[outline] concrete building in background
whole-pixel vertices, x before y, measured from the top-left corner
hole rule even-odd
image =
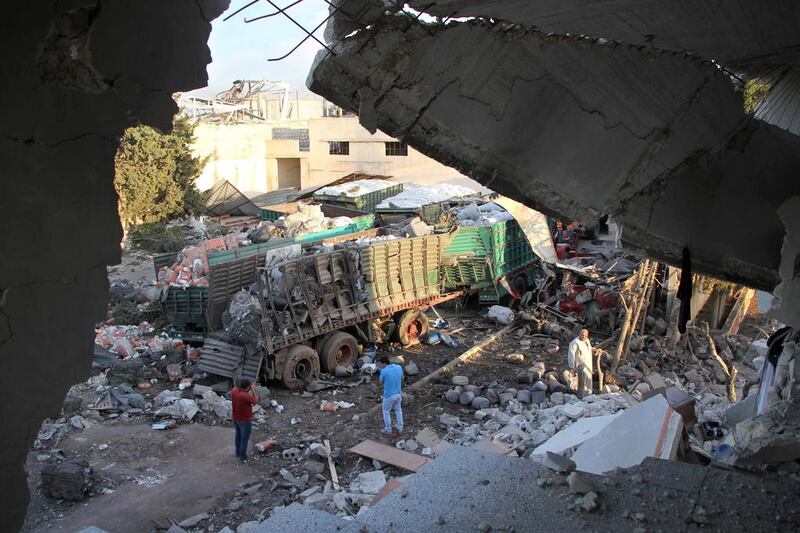
[[[197,183],[201,190],[210,189],[217,181],[228,180],[243,192],[262,193],[288,187],[303,188],[324,184],[353,172],[393,176],[397,179],[428,183],[444,181],[461,182],[468,179],[457,171],[430,158],[379,131],[373,135],[361,127],[356,116],[341,116],[341,112],[321,100],[297,99],[295,104],[301,113],[292,113],[284,120],[252,120],[245,122],[212,122],[202,119],[195,130],[194,153],[210,159]]]

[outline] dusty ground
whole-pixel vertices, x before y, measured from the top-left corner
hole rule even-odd
[[[286,407],[281,414],[269,409],[267,424],[254,427],[251,444],[271,437],[277,444],[265,454],[253,453],[248,464],[238,465],[233,455],[233,427],[209,415],[199,414],[195,423],[184,424],[171,431],[152,431],[150,415],[107,419],[87,430],[72,429],[57,445],[68,459],[86,459],[98,475],[91,497],[81,503],[57,502],[42,495],[39,485],[43,449],[30,452],[28,466],[32,498],[24,531],[73,531],[93,524],[114,533],[156,530],[206,511],[213,516],[201,525],[214,529],[266,518],[273,507],[293,502],[295,489],[274,486],[281,480],[279,469],[286,468],[298,476],[303,473],[302,461],[283,460],[281,450],[329,438],[332,447],[342,449],[335,465],[343,486],[357,473],[374,469],[371,463],[345,450],[367,438],[390,444],[396,440],[383,437],[376,376],[355,387],[341,387],[311,394],[285,390],[277,384],[270,384],[272,398]],[[417,362],[421,374],[408,378],[407,387],[449,361],[499,328],[481,318],[477,308],[458,312],[441,310],[455,328],[465,328],[454,335],[460,347],[416,345],[405,349],[379,352]],[[452,374],[448,372],[413,394],[411,401],[404,406],[407,439],[427,425],[442,433],[437,418],[444,411],[464,417],[471,416],[472,409],[446,402],[441,396],[448,389]],[[495,343],[478,358],[456,370],[478,383],[504,382],[513,387],[519,366],[505,362],[505,354],[520,351],[516,335]],[[342,400],[356,404],[353,408],[330,413],[318,410],[321,400]],[[174,384],[160,383],[145,393],[149,400],[165,388],[175,388]],[[540,357],[533,353],[537,346],[526,352],[526,366]],[[344,382],[352,384],[358,381],[357,377]],[[324,478],[331,478],[326,466]],[[210,384],[220,380],[209,378]]]

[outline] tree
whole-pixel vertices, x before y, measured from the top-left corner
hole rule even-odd
[[[135,224],[165,221],[169,218],[199,211],[202,205],[201,196],[195,184],[207,160],[192,155],[190,146],[193,141],[194,124],[184,117],[175,119],[171,133],[164,134],[144,125],[128,128],[124,133],[115,158],[115,187],[118,193],[120,218],[125,228]]]

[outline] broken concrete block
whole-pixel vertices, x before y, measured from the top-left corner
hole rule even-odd
[[[320,510],[325,510],[326,506],[332,499],[332,494],[316,493],[304,500],[304,505]]]
[[[201,513],[188,518],[178,523],[178,526],[185,528],[192,528],[196,526],[202,521],[210,517],[207,513]]]
[[[617,414],[610,415],[589,417],[580,418],[570,425],[555,434],[544,443],[533,450],[532,455],[542,455],[549,451],[560,454],[568,454],[584,442],[595,436],[617,416]]]
[[[482,387],[476,385],[470,384],[469,384],[462,387],[463,391],[468,392],[472,392],[475,396],[479,396],[480,395],[482,391]]]
[[[452,426],[459,425],[460,421],[459,417],[446,413],[444,413],[439,416],[439,422],[443,425],[448,426]]]
[[[639,394],[644,394],[650,392],[651,390],[651,386],[647,383],[640,383],[635,387],[634,391],[641,393]]]
[[[356,480],[351,485],[351,491],[355,492],[359,492],[367,494],[376,494],[383,488],[386,483],[386,476],[383,470],[374,470],[376,471],[367,472],[359,474]]]
[[[469,379],[467,376],[455,375],[457,376],[453,376],[452,381],[453,385],[459,385],[463,386],[469,384]]]
[[[601,491],[596,484],[584,474],[580,472],[574,471],[569,474],[568,479],[567,479],[570,490],[573,494],[585,494],[591,492],[597,493]]]
[[[646,382],[650,387],[651,390],[653,390],[666,387],[666,383],[663,377],[659,373],[655,372],[650,374],[645,378]]]
[[[455,389],[449,389],[445,394],[445,398],[448,402],[453,403],[455,403],[459,401],[460,393]]]
[[[475,396],[474,393],[470,392],[462,392],[459,396],[459,402],[463,405],[470,405]]]
[[[300,500],[302,502],[314,495],[322,492],[322,487],[318,485],[309,488],[299,494],[298,497]]]
[[[566,416],[573,419],[579,418],[585,415],[586,411],[585,404],[579,402],[577,403],[569,403],[565,404],[560,408],[560,412]]]
[[[702,377],[696,369],[692,369],[684,373],[686,380],[692,383],[698,383],[702,381]]]
[[[302,453],[300,449],[295,447],[291,447],[282,451],[282,455],[283,459],[288,460],[293,460],[299,457]]]
[[[619,467],[623,468],[638,465],[647,457],[675,459],[683,430],[683,420],[679,414],[672,409],[664,396],[657,395],[622,412],[595,436],[581,444],[572,456],[579,470],[591,473],[601,474]]]
[[[591,512],[598,507],[598,495],[594,492],[587,492],[583,497],[578,499],[576,502],[581,509],[586,512]]]
[[[66,461],[59,463],[48,463],[43,466],[41,474],[42,490],[47,497],[72,501],[79,501],[84,499],[94,479],[93,470],[86,461]]]
[[[315,475],[321,474],[328,468],[324,464],[318,461],[313,460],[309,460],[303,463],[303,469],[310,474]]]
[[[471,408],[480,410],[489,408],[490,404],[489,400],[485,397],[477,396],[472,399]]]
[[[413,362],[411,362],[404,366],[404,371],[406,375],[413,376],[419,374],[420,371],[418,366]]]
[[[733,404],[725,410],[723,421],[725,426],[729,428],[733,428],[740,422],[756,415],[757,391],[752,389],[748,397],[740,401]]]
[[[544,455],[536,456],[531,456],[531,459],[554,471],[565,473],[571,472],[575,470],[576,466],[575,462],[559,454],[547,451]]]

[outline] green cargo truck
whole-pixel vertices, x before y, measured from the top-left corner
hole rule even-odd
[[[445,291],[441,274],[441,260],[448,235],[433,235],[425,237],[390,240],[313,255],[302,256],[284,262],[270,270],[259,268],[259,290],[262,315],[262,334],[264,347],[258,366],[268,379],[280,379],[290,390],[316,377],[321,369],[332,373],[337,366],[353,364],[358,354],[358,339],[374,342],[388,332],[395,331],[401,343],[409,344],[428,331],[428,322],[423,310],[430,306],[460,296],[461,291]]]
[[[263,265],[268,251],[293,244],[312,245],[336,239],[348,235],[359,235],[368,233],[373,226],[375,218],[373,214],[362,214],[353,219],[352,224],[303,235],[290,239],[274,238],[264,243],[208,254],[209,275],[208,273],[209,286],[184,288],[170,287],[162,301],[162,306],[167,322],[174,326],[176,330],[188,335],[196,333],[201,334],[222,327],[222,314],[231,296],[240,289],[248,287],[256,281],[256,268]],[[175,262],[177,254],[164,254],[154,257],[154,266],[157,274],[162,266],[167,266]]]
[[[507,220],[490,225],[476,226],[460,226],[450,232],[450,239],[443,253],[443,281],[445,288],[453,290],[464,289],[477,292],[482,303],[496,303],[504,296],[510,294],[517,296],[525,292],[533,283],[532,274],[534,265],[539,263],[539,259],[516,220]]]

